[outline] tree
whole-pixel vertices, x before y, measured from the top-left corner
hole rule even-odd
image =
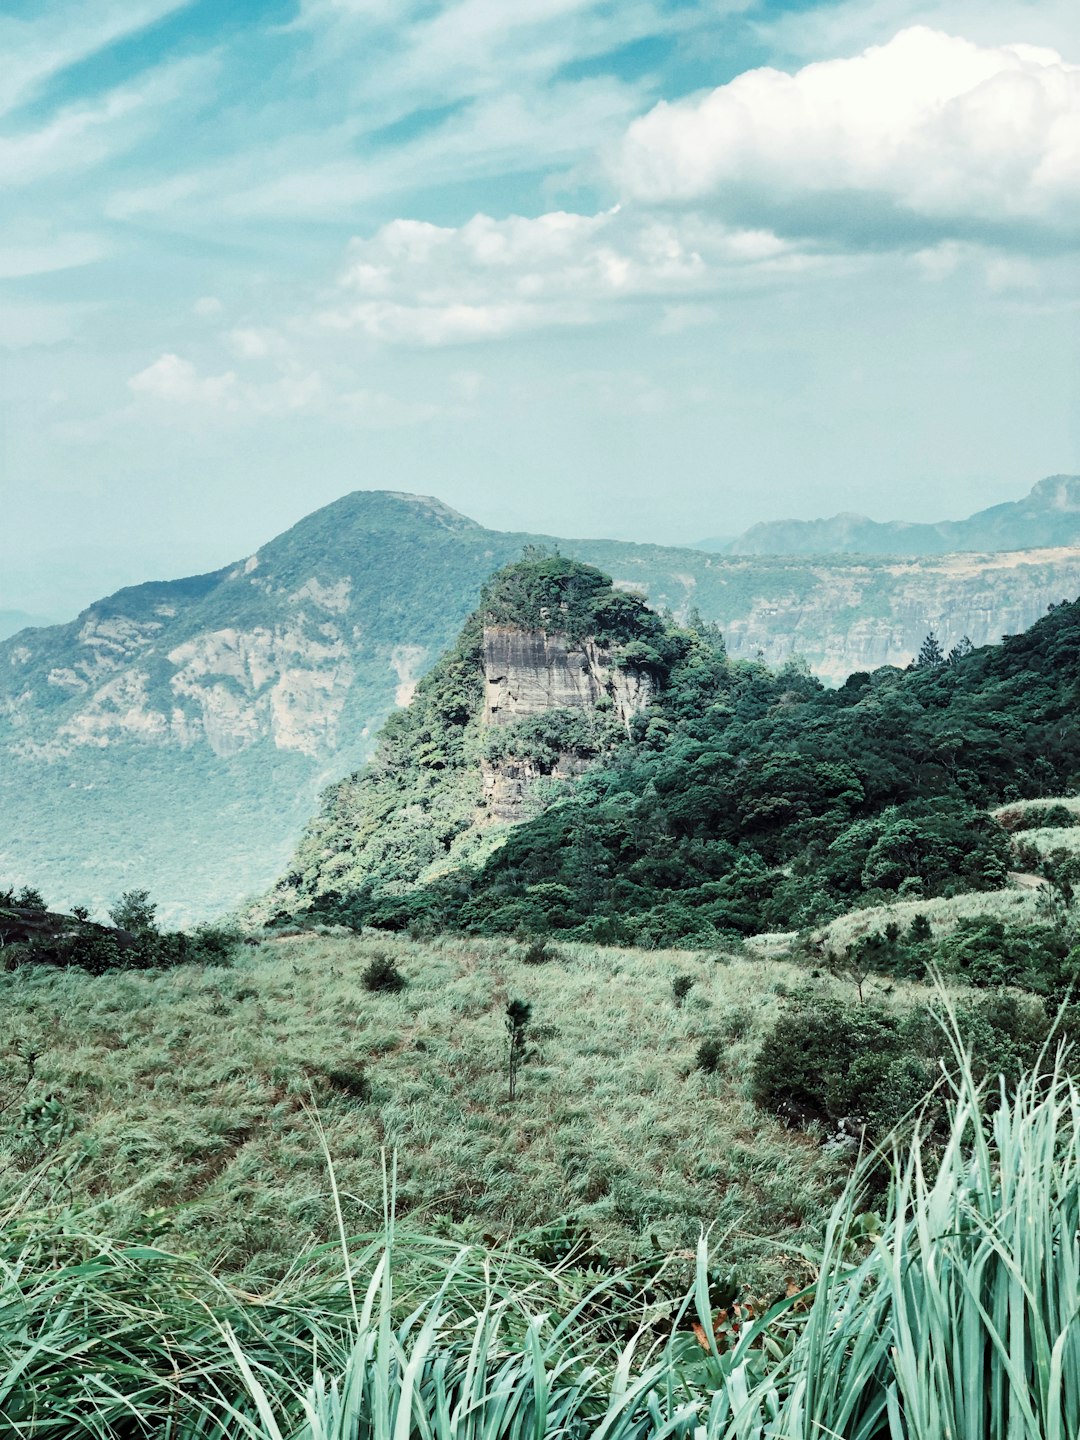
[[[148,933],[156,931],[155,918],[157,906],[150,899],[149,891],[145,889],[133,889],[123,893],[110,910],[109,915],[116,927],[137,934]]]
[[[936,668],[945,662],[945,655],[935,633],[932,631],[927,634],[922,644],[916,664],[916,668],[922,669],[929,668]]]
[[[517,999],[509,1001],[506,1011],[505,1022],[508,1035],[508,1080],[510,1101],[515,1100],[517,1073],[524,1056],[526,1041],[526,1034],[531,1018],[531,1005],[526,1002]]]
[[[966,634],[949,652],[946,662],[951,666],[956,665],[959,661],[972,653],[974,649],[973,643]]]

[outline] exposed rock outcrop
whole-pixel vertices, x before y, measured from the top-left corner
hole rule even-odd
[[[509,627],[486,627],[483,636],[483,660],[485,683],[484,724],[494,726],[555,709],[595,709],[603,697],[607,699],[624,725],[649,702],[653,684],[645,671],[617,667],[611,652],[589,638],[574,646],[564,634],[522,630]]]
[[[520,629],[507,626],[486,626],[483,633],[484,703],[481,722],[485,728],[502,727],[552,711],[595,711],[602,705],[627,729],[632,716],[648,704],[654,689],[647,671],[618,667],[612,652],[590,637],[574,644],[564,633]],[[527,817],[540,782],[572,781],[589,767],[586,758],[562,750],[553,764],[546,766],[533,759],[512,756],[482,761],[483,819],[513,823]]]

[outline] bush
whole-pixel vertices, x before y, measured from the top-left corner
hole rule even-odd
[[[676,1006],[681,1007],[693,986],[695,982],[694,977],[689,975],[679,975],[672,981],[672,992]]]
[[[326,1069],[321,1072],[323,1079],[333,1089],[361,1103],[370,1102],[372,1095],[371,1081],[361,1065]]]
[[[884,1133],[925,1095],[931,1080],[929,1068],[909,1043],[901,1018],[870,1005],[851,1005],[819,998],[803,1001],[782,1013],[754,1059],[750,1089],[756,1104],[796,1124],[820,1122],[866,1128],[875,1135]]]
[[[149,890],[143,889],[133,889],[123,893],[110,910],[109,915],[116,927],[137,934],[154,931],[155,927],[156,904],[150,900]]]
[[[523,951],[521,957],[522,963],[529,965],[539,965],[555,961],[561,958],[560,952],[552,946],[546,937],[538,937],[529,941]]]
[[[407,985],[407,979],[398,969],[392,957],[383,952],[374,957],[363,972],[362,981],[364,988],[370,992],[399,992]]]
[[[725,1043],[717,1036],[711,1036],[702,1040],[698,1047],[695,1062],[696,1068],[707,1074],[714,1074],[721,1068],[726,1052]]]

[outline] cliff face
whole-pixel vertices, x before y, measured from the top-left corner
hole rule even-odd
[[[648,673],[615,666],[611,652],[591,637],[573,645],[565,634],[489,626],[483,630],[482,658],[484,678],[483,728],[502,727],[555,710],[591,712],[604,705],[626,729],[632,716],[648,704],[654,690]],[[517,822],[529,813],[530,803],[540,781],[567,781],[583,773],[588,763],[569,751],[560,751],[553,765],[545,766],[530,758],[513,756],[482,760],[483,811],[486,818],[502,822]]]
[[[653,687],[647,673],[615,667],[610,650],[604,649],[591,637],[573,646],[565,635],[503,627],[485,627],[483,636],[484,698],[484,725],[497,726],[554,709],[595,709],[602,700],[609,702],[624,725],[649,702]]]
[[[881,562],[817,561],[804,567],[795,584],[778,572],[771,595],[754,597],[741,614],[721,619],[730,654],[749,659],[759,654],[772,666],[802,655],[820,678],[837,685],[854,671],[869,671],[886,664],[905,668],[917,655],[924,636],[933,629],[946,651],[966,636],[977,646],[997,643],[1005,635],[1025,631],[1055,603],[1075,597],[1080,588],[1080,549],[1064,548],[976,555],[958,554],[932,559]]]

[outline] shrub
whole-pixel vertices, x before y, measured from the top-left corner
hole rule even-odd
[[[143,889],[133,889],[123,893],[110,910],[109,915],[116,927],[136,934],[154,931],[155,927],[156,904],[150,900],[149,890]]]
[[[371,1081],[361,1065],[326,1069],[321,1072],[326,1083],[335,1090],[361,1103],[370,1102],[372,1095]]]
[[[756,1104],[794,1123],[827,1122],[863,1126],[876,1135],[884,1132],[923,1097],[930,1085],[930,1069],[911,1046],[900,1017],[867,1004],[849,1005],[821,998],[802,1001],[781,1014],[756,1055],[752,1069],[751,1092]]]
[[[694,977],[689,975],[679,975],[672,981],[672,992],[676,1006],[681,1007],[695,983]]]
[[[372,993],[385,992],[398,992],[406,986],[408,980],[398,969],[392,957],[385,953],[378,953],[370,962],[363,972],[362,981],[365,989]]]
[[[721,1068],[727,1048],[719,1036],[711,1036],[702,1040],[698,1047],[695,1062],[696,1068],[707,1074],[714,1074]]]
[[[556,948],[552,946],[546,937],[536,937],[527,943],[521,956],[522,963],[530,965],[538,965],[555,961],[561,958]]]

